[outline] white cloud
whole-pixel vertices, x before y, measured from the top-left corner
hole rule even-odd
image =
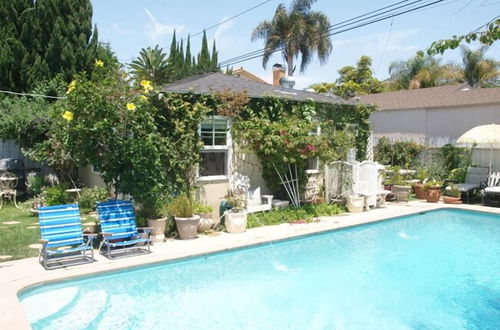
[[[159,38],[165,35],[171,35],[174,31],[181,32],[183,31],[185,27],[184,25],[168,24],[163,24],[158,21],[149,10],[145,8],[144,10],[150,19],[150,23],[146,25],[145,32],[146,34],[152,41],[157,42]]]
[[[373,34],[369,35],[359,38],[363,46],[364,51],[371,54],[378,54],[382,53],[386,51],[393,52],[402,52],[400,53],[416,51],[419,48],[415,45],[407,45],[407,40],[412,38],[421,32],[421,29],[410,29],[408,30],[403,30]]]

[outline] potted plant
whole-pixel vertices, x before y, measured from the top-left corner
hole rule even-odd
[[[174,218],[179,235],[180,239],[192,239],[196,238],[199,224],[200,220],[200,216],[195,214],[195,203],[192,198],[192,197],[186,194],[181,194],[173,199],[171,202],[170,207],[171,212]]]
[[[430,202],[435,203],[439,201],[441,194],[441,188],[442,184],[439,182],[432,180],[431,180],[424,185],[424,189],[426,192],[426,198],[427,202]]]
[[[200,216],[200,220],[198,228],[198,232],[203,232],[209,230],[215,225],[215,221],[212,218],[213,207],[211,206],[200,204],[196,204],[194,212],[195,214]]]
[[[245,198],[243,194],[234,194],[228,198],[228,203],[232,206],[229,210],[225,212],[224,221],[225,226],[228,233],[240,233],[245,232],[247,224],[247,213],[245,207]]]
[[[426,199],[426,192],[424,189],[424,185],[427,180],[428,174],[426,170],[422,168],[418,168],[420,169],[417,169],[416,178],[421,182],[415,183],[414,187],[415,197],[418,199]]]
[[[409,195],[412,188],[410,185],[404,183],[402,176],[399,171],[399,169],[395,169],[393,174],[392,181],[393,185],[392,187],[392,191],[395,196],[397,202],[399,202],[403,201],[408,202],[409,198]]]
[[[449,184],[444,191],[443,201],[448,204],[460,204],[462,203],[461,198],[461,193],[457,185],[453,184]]]
[[[141,217],[147,221],[147,225],[151,230],[151,240],[154,242],[163,242],[165,239],[165,230],[167,222],[167,216],[168,212],[165,200],[161,197],[151,195],[147,198],[142,201],[140,212]]]

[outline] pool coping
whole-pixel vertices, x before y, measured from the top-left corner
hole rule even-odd
[[[185,241],[169,239],[167,242],[153,245],[151,254],[113,260],[109,260],[99,254],[94,253],[98,262],[47,271],[38,263],[37,258],[30,258],[0,263],[0,310],[5,311],[0,316],[0,323],[6,328],[27,329],[31,328],[18,298],[19,293],[34,286],[58,281],[145,266],[153,266],[160,263],[198,257],[204,255],[261,245],[306,236],[359,226],[360,225],[390,220],[418,213],[442,209],[457,209],[474,211],[492,214],[500,214],[500,209],[486,206],[462,204],[458,205],[412,201],[408,203],[390,203],[387,207],[360,213],[347,213],[330,217],[322,217],[319,222],[306,224],[285,224],[248,229],[245,233],[237,234],[219,233],[214,236],[208,235],[200,235],[198,239]]]

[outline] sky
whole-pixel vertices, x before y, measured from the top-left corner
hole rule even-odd
[[[426,50],[433,41],[467,33],[476,29],[492,19],[500,13],[500,0],[445,0],[427,8],[333,36],[333,50],[326,64],[322,65],[315,59],[304,72],[295,71],[296,88],[307,88],[311,83],[332,82],[338,77],[338,70],[345,65],[354,65],[361,55],[371,56],[375,76],[382,80],[389,77],[388,68],[391,62],[410,58],[419,50]],[[178,37],[186,38],[188,34],[193,35],[263,2],[263,0],[247,0],[243,1],[227,0],[187,0],[181,1],[159,0],[92,0],[94,13],[93,19],[99,30],[99,40],[109,43],[121,62],[128,63],[139,54],[141,48],[158,45],[168,52],[174,30]],[[262,21],[271,19],[278,4],[283,3],[288,7],[293,0],[271,0],[247,13],[207,31],[210,44],[215,40],[221,61],[263,48],[263,40],[251,41],[252,30]],[[313,6],[313,10],[320,10],[329,17],[331,25],[400,1],[398,0],[318,0]],[[270,59],[268,66],[264,69],[260,58],[233,65],[234,69],[241,67],[272,83],[271,65],[284,62],[279,52]],[[448,50],[442,58],[442,63],[451,62],[461,63],[460,50]],[[500,60],[500,43],[496,42],[487,52],[487,56]],[[192,38],[192,53],[197,53],[201,44],[201,34]],[[473,49],[479,44],[472,44]]]

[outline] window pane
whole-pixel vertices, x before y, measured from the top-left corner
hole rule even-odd
[[[317,158],[307,159],[307,170],[318,170],[319,168],[318,160]]]
[[[201,134],[200,138],[206,146],[222,146],[227,144],[227,132],[228,134],[227,125],[227,119],[213,119],[215,120],[208,121],[201,123]]]
[[[226,175],[226,152],[224,151],[222,152],[202,152],[201,155],[202,160],[200,166],[200,176],[207,176]]]

